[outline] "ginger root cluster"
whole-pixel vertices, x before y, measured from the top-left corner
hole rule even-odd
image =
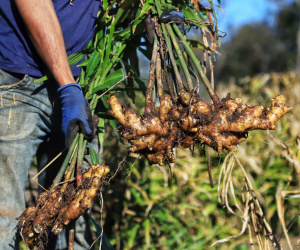
[[[110,113],[120,124],[119,129],[121,136],[129,141],[131,145],[130,151],[139,153],[145,156],[148,160],[150,164],[157,164],[162,165],[175,162],[174,149],[176,147],[188,148],[197,143],[208,145],[218,152],[220,152],[224,149],[231,151],[235,151],[239,143],[246,140],[248,132],[256,129],[267,130],[272,130],[276,129],[275,123],[292,108],[285,106],[285,97],[280,95],[273,99],[270,107],[266,108],[260,105],[250,106],[243,104],[240,98],[231,99],[229,94],[226,98],[221,100],[220,104],[209,104],[195,95],[190,95],[185,92],[180,95],[177,103],[172,103],[170,96],[165,95],[161,98],[159,109],[155,109],[140,116],[123,105],[113,94],[107,102],[111,108]]]
[[[42,193],[38,196],[35,203],[27,208],[18,219],[20,220],[18,224],[21,235],[25,242],[29,246],[34,244],[38,244],[39,248],[43,250],[45,242],[47,242],[47,234],[49,227],[54,235],[59,235],[64,226],[68,225],[71,221],[75,220],[80,216],[84,214],[87,210],[91,208],[94,199],[101,185],[104,178],[110,171],[109,167],[102,164],[103,165],[93,164],[82,176],[82,182],[76,190],[74,186],[74,182],[70,182],[54,186],[49,190]]]

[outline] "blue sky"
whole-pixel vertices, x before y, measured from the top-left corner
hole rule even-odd
[[[253,22],[265,21],[271,24],[274,24],[275,18],[275,14],[281,9],[283,5],[293,2],[293,0],[222,0],[221,5],[224,11],[218,9],[218,18],[219,30],[227,33],[228,39],[233,32],[243,25]],[[227,38],[223,39],[223,41]]]

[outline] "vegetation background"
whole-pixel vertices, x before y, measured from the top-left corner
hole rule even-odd
[[[107,185],[102,188],[103,202],[103,210],[97,201],[92,211],[93,217],[103,228],[115,249],[249,249],[249,238],[248,231],[243,235],[229,241],[210,248],[211,244],[220,239],[239,233],[243,222],[241,218],[232,214],[218,202],[217,180],[226,152],[219,154],[198,145],[192,150],[177,150],[177,161],[172,171],[167,167],[149,166],[144,159],[138,160],[132,168],[135,158],[129,158],[126,167]],[[241,97],[244,103],[251,105],[258,104],[269,106],[272,98],[280,94],[287,95],[288,103],[294,109],[277,123],[277,131],[250,131],[248,140],[239,146],[236,154],[245,168],[251,180],[258,199],[264,211],[267,220],[278,237],[283,233],[279,222],[276,205],[276,194],[278,187],[285,188],[293,169],[289,162],[281,158],[282,147],[269,136],[285,142],[297,153],[295,139],[300,130],[299,107],[300,81],[298,75],[300,71],[298,55],[300,46],[297,39],[299,35],[300,7],[299,1],[281,1],[282,7],[276,16],[274,24],[263,22],[249,23],[234,31],[218,51],[223,55],[216,58],[215,71],[218,95],[224,98],[228,92],[233,97]],[[103,160],[111,167],[112,173],[117,169],[119,163],[126,154],[127,144],[116,136],[112,127],[105,132]],[[287,223],[300,213],[299,199],[284,199],[285,217]],[[290,229],[289,234],[295,245],[300,239],[300,216]],[[237,191],[239,183],[243,181],[243,175],[239,169],[235,167],[233,174]],[[211,164],[215,187],[210,187],[207,169],[208,160]],[[138,92],[134,109],[138,110],[143,107],[143,96]],[[294,175],[288,189],[297,189],[297,180]],[[222,7],[226,10],[227,1],[222,1]],[[143,69],[143,62],[148,63],[141,57],[141,73]],[[258,244],[254,242],[256,250]]]

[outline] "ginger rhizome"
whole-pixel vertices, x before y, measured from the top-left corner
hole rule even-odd
[[[50,228],[53,234],[59,235],[63,228],[72,221],[77,219],[80,216],[84,214],[87,210],[91,208],[94,199],[102,184],[104,178],[110,171],[109,167],[103,164],[102,165],[94,164],[82,175],[82,183],[75,189],[74,181],[65,183],[61,185],[54,185],[51,189],[40,194],[37,198],[35,204],[28,207],[19,218],[19,223],[18,224],[22,238],[28,246],[35,244],[39,244],[39,248],[44,248],[45,237],[47,237],[48,228]]]
[[[180,30],[178,26],[186,21],[179,13],[175,14],[181,21],[168,19],[168,21],[158,21],[155,15],[146,20],[147,34],[152,32],[154,39],[147,86],[145,97],[145,111],[143,117],[124,106],[113,94],[107,102],[111,109],[109,113],[121,124],[118,129],[122,137],[128,140],[131,145],[129,151],[143,155],[148,159],[149,163],[163,165],[176,162],[174,151],[175,147],[189,148],[198,143],[207,145],[218,152],[224,150],[235,151],[239,143],[246,140],[248,132],[256,129],[271,130],[275,129],[275,122],[291,110],[285,104],[285,97],[280,95],[273,99],[270,107],[266,108],[262,106],[250,106],[243,104],[240,98],[231,99],[229,95],[221,101],[206,75],[206,72],[188,44],[184,32],[184,28]],[[213,102],[210,104],[200,99],[197,93],[200,83],[200,79]],[[192,80],[192,76],[198,79],[197,86]],[[156,101],[159,100],[159,108],[155,108]],[[165,14],[159,13],[160,18]],[[215,47],[210,49],[215,52]],[[165,94],[167,91],[170,95]]]
[[[235,151],[239,143],[246,140],[249,131],[260,129],[263,130],[272,130],[276,129],[275,123],[292,108],[285,106],[285,97],[280,95],[273,99],[270,107],[266,108],[260,105],[250,106],[243,104],[240,98],[231,99],[229,95],[218,104],[209,104],[199,98],[194,94],[190,96],[185,94],[180,95],[177,103],[172,103],[171,99],[168,95],[164,95],[160,100],[160,105],[159,109],[147,112],[141,117],[125,106],[113,94],[107,102],[111,108],[110,113],[120,124],[119,129],[121,136],[129,141],[131,145],[130,151],[142,154],[147,158],[150,164],[157,164],[162,165],[175,162],[174,151],[176,147],[188,148],[198,143],[208,145],[218,152],[220,152],[224,149],[231,151]]]

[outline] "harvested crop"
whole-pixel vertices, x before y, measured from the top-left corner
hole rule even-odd
[[[66,204],[62,207],[54,225],[52,231],[55,235],[59,235],[64,226],[68,225],[72,221],[76,219],[83,214],[89,209],[91,208],[94,199],[102,183],[103,178],[107,175],[110,171],[108,167],[104,165],[100,166],[97,164],[95,164],[90,167],[88,171],[83,174],[83,180],[77,191],[75,196],[70,203]]]
[[[184,94],[184,98],[179,98],[177,103],[172,103],[171,98],[167,95],[161,98],[160,108],[146,113],[141,117],[126,107],[113,95],[110,98],[107,102],[111,108],[110,113],[120,124],[119,129],[121,136],[128,140],[131,145],[130,151],[142,154],[147,158],[150,164],[157,164],[162,165],[175,162],[175,158],[173,152],[176,147],[188,148],[198,143],[208,145],[218,152],[220,152],[224,149],[231,151],[235,151],[239,143],[246,140],[249,131],[260,129],[263,130],[272,130],[276,129],[275,122],[292,109],[289,107],[285,106],[285,97],[280,95],[273,99],[270,107],[266,108],[260,105],[250,106],[243,104],[240,98],[231,99],[229,94],[226,98],[221,100],[220,104],[209,104],[199,98],[194,94],[188,97]]]
[[[39,248],[44,249],[45,238],[47,237],[48,228],[52,228],[52,232],[57,235],[61,232],[64,226],[68,225],[71,221],[75,220],[80,216],[84,214],[87,210],[91,208],[94,199],[102,184],[104,178],[110,171],[109,167],[105,165],[93,164],[82,176],[82,183],[75,189],[75,180],[73,181],[67,182],[61,185],[55,185],[49,190],[42,193],[37,197],[35,204],[28,207],[19,218],[19,223],[18,224],[21,235],[27,245],[31,245],[38,244]]]
[[[144,115],[140,116],[122,104],[115,95],[111,95],[107,102],[111,109],[109,112],[120,124],[118,128],[119,133],[131,144],[129,151],[143,155],[148,159],[149,163],[163,165],[175,162],[174,151],[176,147],[189,148],[197,144],[204,144],[219,152],[223,150],[235,151],[238,144],[246,140],[249,131],[260,129],[265,130],[272,130],[276,128],[275,123],[292,108],[285,106],[285,96],[279,95],[273,100],[270,107],[266,108],[260,105],[250,106],[243,104],[241,98],[232,99],[229,95],[221,101],[214,90],[213,77],[213,72],[211,72],[211,82],[207,79],[205,63],[201,63],[197,58],[186,39],[184,29],[188,21],[179,11],[162,11],[159,1],[156,1],[157,14],[149,15],[146,20],[147,32],[151,33],[153,48],[150,65],[148,81],[145,96],[145,108]],[[212,103],[201,100],[197,92],[199,88],[200,79],[211,97]],[[209,56],[215,51],[218,34],[216,29],[210,36],[213,47],[208,49]],[[201,28],[205,45],[208,46],[205,30]],[[192,77],[196,78],[199,82],[195,87]],[[209,59],[210,70],[213,71],[212,61]],[[172,71],[172,80],[168,77]],[[154,106],[159,101],[159,108]],[[207,13],[209,21],[212,17]]]

